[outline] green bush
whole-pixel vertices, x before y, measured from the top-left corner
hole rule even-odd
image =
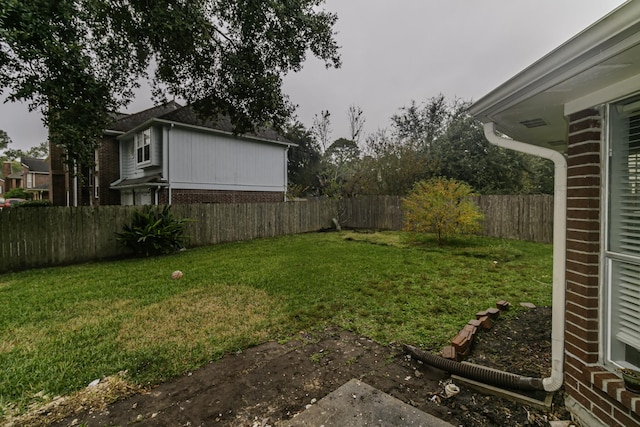
[[[31,201],[22,202],[16,205],[15,207],[19,208],[34,207],[47,207],[52,206],[52,204],[50,200],[29,200]]]
[[[408,196],[403,200],[404,222],[404,230],[421,233],[435,233],[440,246],[449,238],[459,234],[478,232],[482,229],[480,222],[483,217],[476,206],[469,198],[473,193],[471,187],[466,183],[452,179],[440,178],[435,178],[428,181],[421,181],[416,184]]]
[[[25,189],[21,188],[15,188],[5,192],[3,196],[5,199],[12,198],[20,198],[30,200],[33,196],[33,194],[26,191]]]
[[[136,254],[146,256],[168,254],[184,248],[184,244],[186,240],[184,233],[185,224],[192,220],[186,219],[178,219],[174,218],[170,211],[170,205],[163,208],[152,206],[146,206],[140,211],[135,211],[132,216],[131,223],[124,226],[124,231],[121,233],[116,233],[118,239],[123,245],[132,249]]]

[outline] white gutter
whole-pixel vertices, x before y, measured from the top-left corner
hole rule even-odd
[[[554,150],[517,141],[498,136],[495,132],[495,125],[492,121],[484,124],[484,134],[488,141],[497,146],[548,159],[554,162],[554,205],[553,228],[553,274],[552,297],[552,331],[551,335],[552,355],[552,369],[551,376],[543,379],[543,385],[546,391],[552,392],[557,390],[563,385],[564,371],[564,343],[565,301],[566,225],[567,187],[567,163],[564,155]]]

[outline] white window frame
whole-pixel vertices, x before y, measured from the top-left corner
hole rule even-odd
[[[138,166],[145,166],[151,164],[152,148],[152,141],[151,128],[149,128],[134,134],[134,154],[137,167]]]
[[[611,250],[612,240],[616,233],[611,232],[611,225],[618,215],[619,206],[612,207],[614,197],[612,193],[614,185],[612,177],[613,169],[611,165],[614,157],[614,150],[618,148],[613,138],[617,123],[613,121],[619,104],[637,97],[637,95],[628,97],[617,102],[608,105],[606,111],[606,135],[602,159],[602,174],[604,185],[602,217],[603,254],[602,259],[603,270],[601,275],[603,304],[602,326],[604,363],[610,366],[616,367],[640,368],[640,359],[638,355],[640,351],[640,332],[634,333],[632,337],[623,333],[632,329],[637,330],[637,326],[626,327],[622,326],[624,321],[624,307],[620,301],[624,301],[619,290],[625,288],[624,275],[616,276],[616,271],[622,271],[626,268],[636,271],[640,269],[640,253],[627,253],[623,250]],[[630,312],[640,316],[640,307]],[[640,295],[637,295],[637,303],[640,304]],[[635,294],[631,295],[632,300]]]
[[[26,188],[30,189],[34,187],[34,177],[32,173],[27,173],[26,176]]]

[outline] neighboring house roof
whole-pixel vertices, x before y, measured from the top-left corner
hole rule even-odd
[[[118,133],[125,133],[152,119],[180,108],[183,107],[175,101],[171,101],[164,104],[147,109],[137,113],[127,115],[120,113],[121,117],[110,124],[107,128],[108,131],[114,131]]]
[[[142,128],[150,126],[153,122],[160,123],[168,123],[184,125],[188,127],[199,128],[227,134],[233,134],[233,126],[229,117],[223,116],[219,116],[216,120],[208,119],[203,119],[198,116],[192,106],[181,106],[174,101],[133,114],[127,115],[113,122],[108,128],[106,133],[125,135],[137,131]],[[243,137],[293,146],[297,145],[288,140],[273,129],[265,127],[260,127],[253,133],[239,135]]]
[[[45,159],[40,159],[25,157],[21,157],[21,163],[29,168],[29,172],[38,172],[49,173],[49,162]]]
[[[158,117],[159,120],[165,120],[171,122],[180,123],[219,131],[230,134],[233,133],[233,124],[228,116],[220,116],[216,119],[203,119],[198,116],[192,106],[186,106]],[[254,137],[259,139],[285,143],[291,143],[287,139],[271,128],[262,127],[251,133],[243,135],[245,136]]]
[[[20,172],[13,173],[6,177],[8,179],[22,179],[23,177],[23,173],[22,171],[18,171]]]
[[[130,116],[130,114],[129,113],[115,112],[109,112],[108,114],[113,121],[116,121],[124,118]]]
[[[626,95],[640,87],[640,1],[629,1],[615,10],[473,104],[469,111],[484,123],[494,122],[498,130],[518,140],[563,151],[565,147],[567,132],[566,116]]]

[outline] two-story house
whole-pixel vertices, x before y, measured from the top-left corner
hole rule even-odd
[[[285,200],[287,185],[287,149],[293,145],[273,130],[264,128],[252,134],[234,135],[230,121],[223,117],[217,120],[205,120],[198,117],[190,106],[183,107],[174,101],[130,115],[119,115],[105,132],[100,145],[95,154],[95,168],[82,171],[82,179],[71,179],[64,173],[61,150],[52,149],[52,166],[57,161],[57,167],[52,167],[52,180],[57,173],[60,183],[59,190],[52,193],[54,204],[107,205],[119,204],[128,205],[241,202],[276,202]]]
[[[22,188],[32,195],[33,200],[47,199],[49,190],[49,165],[47,159],[40,159],[24,157],[19,161],[20,171],[14,171],[13,162],[8,161],[4,162],[3,166],[4,182],[0,184],[3,188],[0,194],[16,188]]]

